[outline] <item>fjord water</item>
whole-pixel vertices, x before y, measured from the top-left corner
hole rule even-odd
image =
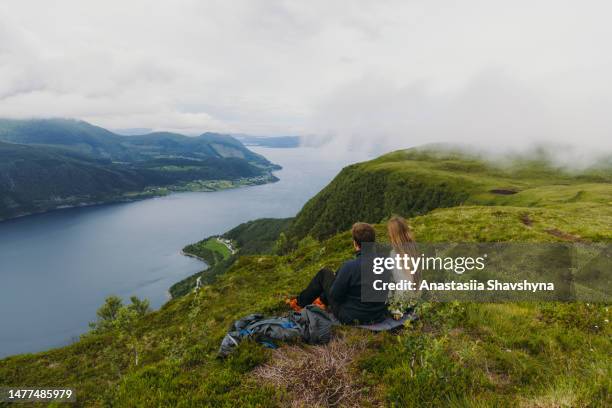
[[[167,290],[172,284],[203,269],[204,263],[181,255],[180,251],[186,245],[210,235],[220,234],[245,221],[265,217],[286,217],[295,215],[302,205],[332,179],[343,166],[358,159],[354,156],[331,157],[314,148],[279,149],[251,148],[284,168],[275,173],[281,180],[272,184],[208,193],[200,192],[182,193],[136,202],[63,210],[21,218],[0,223],[0,357],[19,353],[40,351],[69,343],[88,329],[88,322],[95,320],[97,309],[108,295],[115,294],[127,299],[133,295],[148,298],[156,309],[168,299]]]

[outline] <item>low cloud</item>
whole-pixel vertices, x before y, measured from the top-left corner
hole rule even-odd
[[[538,147],[547,147],[565,162],[578,161],[612,151],[611,127],[606,111],[612,106],[606,98],[597,99],[590,95],[579,97],[543,83],[532,83],[515,79],[501,71],[489,70],[474,77],[465,86],[449,91],[436,91],[430,83],[423,81],[400,87],[380,77],[367,77],[347,84],[319,104],[311,124],[315,134],[327,136],[316,139],[320,143],[331,143],[338,149],[363,149],[377,155],[386,151],[431,143],[444,143],[468,145],[478,150],[503,153],[528,151]]]
[[[182,0],[163,2],[109,0],[105,2],[6,0],[0,4],[0,117],[75,117],[109,128],[149,128],[194,134],[211,131],[277,135],[300,134],[312,145],[326,141],[342,148],[376,152],[434,142],[467,143],[489,149],[520,149],[534,144],[553,143],[576,150],[610,150],[609,113],[612,107],[612,55],[608,51],[612,28],[608,20],[612,7],[609,2],[507,1],[424,2],[347,0],[299,2],[280,0],[261,2],[250,1]]]

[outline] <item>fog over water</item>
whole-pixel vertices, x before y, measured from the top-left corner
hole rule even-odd
[[[210,235],[222,233],[242,222],[263,217],[286,217],[295,215],[305,202],[331,180],[345,164],[364,159],[354,155],[333,158],[311,148],[285,149],[252,148],[285,168],[276,173],[280,181],[272,184],[210,193],[181,193],[137,202],[57,211],[0,223],[0,323],[0,356],[43,350],[68,343],[88,328],[88,322],[95,320],[95,312],[108,295],[115,294],[127,299],[133,295],[148,298],[156,309],[167,300],[167,289],[174,283],[203,269],[204,263],[179,254],[184,246]]]

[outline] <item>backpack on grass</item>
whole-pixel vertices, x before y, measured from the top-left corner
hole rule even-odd
[[[252,338],[267,347],[277,348],[275,341],[288,342],[302,340],[310,344],[321,344],[326,343],[330,340],[333,321],[327,313],[315,306],[309,305],[300,312],[293,312],[287,317],[274,317],[266,318],[261,314],[252,314],[234,322],[222,341],[219,351],[219,355],[224,357],[230,354],[241,341],[248,338]]]

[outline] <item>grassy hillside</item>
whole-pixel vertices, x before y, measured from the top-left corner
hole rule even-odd
[[[21,121],[0,119],[0,220],[30,213],[41,212],[60,207],[147,197],[168,192],[162,187],[180,191],[209,190],[270,182],[277,180],[269,171],[279,168],[260,155],[250,151],[237,140],[229,136],[209,133],[196,137],[167,133],[157,133],[141,136],[120,136],[101,128],[79,121],[54,119]]]
[[[186,295],[192,291],[199,277],[204,285],[213,282],[216,277],[226,271],[240,256],[256,254],[270,254],[276,252],[279,236],[287,230],[293,218],[279,219],[264,218],[243,223],[223,234],[221,238],[230,239],[237,254],[230,254],[225,245],[219,243],[216,237],[210,237],[193,244],[187,246],[182,250],[185,254],[202,259],[208,264],[207,268],[176,283],[168,290],[173,298]]]
[[[186,295],[192,292],[196,286],[197,280],[201,279],[201,284],[205,285],[214,281],[218,275],[224,273],[233,263],[237,258],[224,243],[220,242],[216,236],[212,236],[183,248],[183,254],[187,256],[194,257],[206,263],[206,269],[189,276],[174,284],[169,288],[169,292],[172,298],[175,298]]]
[[[242,255],[261,254],[267,254],[273,252],[277,241],[281,233],[287,230],[293,221],[293,218],[278,219],[264,218],[241,224],[227,232],[222,236],[235,242],[237,247]]]
[[[231,254],[230,250],[227,245],[221,242],[215,237],[198,242],[199,243],[188,245],[184,250],[186,253],[195,255],[209,263],[216,263],[228,258]]]
[[[527,207],[535,207],[555,203],[564,204],[574,200],[579,208],[585,202],[602,204],[612,202],[609,186],[612,181],[612,164],[608,163],[577,173],[557,167],[544,156],[518,157],[496,162],[452,150],[412,149],[390,153],[375,160],[348,166],[325,188],[308,202],[296,217],[288,235],[297,240],[309,235],[318,238],[325,238],[337,232],[345,230],[357,219],[369,222],[379,222],[394,213],[410,216],[424,214],[436,208],[451,207],[461,205],[513,205]]]
[[[276,314],[287,312],[283,299],[297,292],[322,267],[335,268],[352,255],[349,232],[340,232],[320,241],[309,237],[302,239],[294,250],[284,255],[243,255],[223,274],[196,293],[168,302],[163,308],[138,320],[133,328],[89,335],[70,346],[42,353],[11,357],[0,361],[0,385],[75,386],[80,405],[85,406],[307,406],[347,406],[466,407],[603,407],[612,405],[611,314],[608,305],[527,303],[523,304],[422,304],[419,309],[420,320],[397,333],[372,334],[352,327],[337,328],[332,344],[318,347],[294,345],[271,351],[250,343],[242,344],[235,355],[226,360],[217,360],[216,350],[231,321],[253,312]],[[465,189],[458,184],[446,191],[468,191],[464,205],[437,209],[409,219],[421,242],[485,241],[550,242],[573,240],[612,242],[612,189],[606,172],[598,182],[588,175],[582,184],[574,174],[563,187],[536,180],[531,171],[527,182],[517,176],[500,185],[498,176],[481,180],[475,176]],[[499,197],[482,189],[472,190],[474,185],[488,188],[521,189],[521,193]],[[379,161],[373,161],[371,171],[361,170],[361,178],[380,180]],[[402,166],[394,163],[396,175],[385,173],[389,179],[403,178]],[[433,184],[445,182],[437,170],[432,169]],[[384,239],[384,225],[377,225],[380,239]],[[480,205],[466,204],[467,200],[482,200]],[[337,191],[347,191],[335,180]],[[422,173],[421,181],[429,184],[429,179]],[[338,213],[340,222],[345,222],[344,213]],[[406,191],[414,198],[412,185]],[[322,214],[332,210],[320,206]],[[415,168],[408,161],[406,169]],[[138,350],[138,364],[133,351]]]

